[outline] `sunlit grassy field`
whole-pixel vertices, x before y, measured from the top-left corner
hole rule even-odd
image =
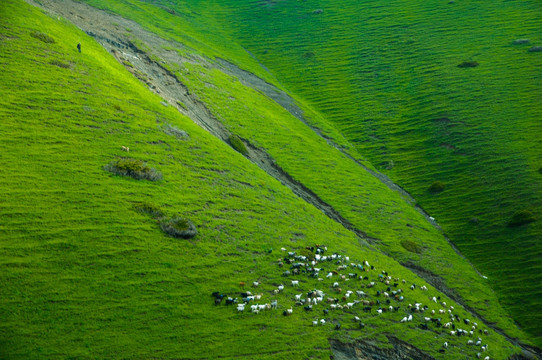
[[[475,354],[461,338],[450,337],[444,329],[421,330],[422,314],[416,314],[414,323],[398,323],[408,313],[406,304],[420,301],[429,304],[432,296],[440,296],[462,316],[482,323],[432,287],[425,293],[408,289],[409,284],[426,284],[394,260],[364,246],[352,234],[297,197],[234,150],[214,138],[153,95],[98,44],[64,20],[54,20],[22,2],[10,0],[2,4],[0,22],[0,84],[1,148],[0,184],[2,193],[0,239],[0,319],[0,354],[4,358],[230,358],[241,355],[254,358],[330,358],[328,338],[375,340],[386,347],[386,335],[393,335],[436,357],[454,359]],[[446,281],[483,315],[505,328],[512,323],[475,272],[448,248],[443,238],[408,204],[338,154],[323,149],[327,144],[266,98],[209,69],[195,68],[186,82],[234,132],[267,149],[281,165],[381,240],[400,260],[411,259],[435,268],[444,263],[457,268],[443,272]],[[329,326],[312,327],[312,319],[323,317],[321,304],[312,314],[296,306],[292,317],[284,317],[281,312],[293,304],[294,294],[319,287],[331,293],[332,278],[322,282],[299,275],[300,291],[288,286],[283,293],[273,297],[272,291],[279,283],[289,284],[277,264],[281,247],[296,250],[321,243],[357,262],[367,260],[376,267],[368,276],[376,282],[382,269],[405,281],[405,304],[398,313],[364,313],[359,309],[328,315]],[[249,289],[263,294],[264,303],[277,298],[280,309],[256,315],[213,304],[213,290],[239,296],[239,282],[261,281],[260,289]],[[167,217],[178,215],[192,219],[199,233],[192,241],[165,236],[154,219],[134,209],[143,202],[159,207]],[[163,179],[154,182],[113,175],[103,167],[118,158],[138,158],[162,173]],[[505,358],[518,350],[491,329],[485,339],[490,357]],[[432,259],[429,251],[423,256],[411,255],[397,243],[402,239],[413,239],[426,247],[441,250],[442,258]],[[178,138],[164,130],[169,126],[188,132],[188,138]],[[220,105],[232,94],[239,98],[230,112]],[[359,199],[351,206],[340,193],[360,192]],[[214,89],[202,91],[205,80],[224,87],[223,94]],[[357,215],[352,206],[365,206],[371,217]],[[445,340],[452,344],[445,354],[437,352]],[[366,326],[361,331],[352,316],[359,315]],[[452,279],[454,271],[464,271],[464,278]],[[276,132],[276,141],[270,139],[272,127],[284,130]],[[336,322],[343,323],[343,332],[332,330]],[[523,336],[512,326],[506,330],[514,336]],[[404,220],[420,228],[405,230]],[[320,180],[307,170],[322,170]],[[83,41],[83,52],[79,54],[74,44]],[[372,293],[386,287],[379,283]],[[487,301],[495,307],[480,308]]]

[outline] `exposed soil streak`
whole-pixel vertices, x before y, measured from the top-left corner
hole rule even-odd
[[[408,360],[412,359],[421,360],[434,360],[435,358],[425,353],[419,349],[407,343],[400,340],[393,336],[388,335],[387,337],[392,347],[390,348],[382,348],[376,343],[369,340],[359,339],[352,343],[344,343],[338,340],[330,339],[329,341],[335,360]]]

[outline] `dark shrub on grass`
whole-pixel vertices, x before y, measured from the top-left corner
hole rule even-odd
[[[150,215],[155,218],[160,218],[164,216],[164,214],[160,208],[156,205],[151,203],[145,203],[147,202],[143,203],[137,204],[134,206],[135,210],[136,210],[142,213]]]
[[[422,253],[422,250],[420,246],[413,241],[411,240],[402,240],[401,242],[401,246],[408,251],[413,253],[420,254]]]
[[[299,252],[300,255],[308,257],[307,258],[307,259],[312,260],[314,259],[314,255],[311,250],[305,249],[301,249]]]
[[[49,64],[62,68],[70,68],[70,64],[67,64],[62,62],[58,60],[53,60],[49,62],[51,63]]]
[[[535,46],[531,47],[528,51],[529,52],[542,52],[542,46]]]
[[[428,189],[429,192],[434,193],[438,193],[443,191],[445,187],[445,184],[439,181],[436,181],[430,185]]]
[[[228,140],[230,144],[235,150],[244,155],[247,155],[248,153],[247,149],[245,145],[238,136],[234,135],[231,135]]]
[[[183,218],[179,217],[175,217],[170,219],[165,219],[160,222],[160,226],[162,230],[167,234],[174,237],[188,239],[192,238],[197,235],[197,230],[194,224],[190,220]]]
[[[535,221],[535,218],[533,214],[528,210],[520,210],[515,212],[508,224],[509,227],[516,227]]]
[[[169,124],[165,124],[162,128],[163,132],[167,134],[175,137],[178,139],[184,139],[188,138],[188,134],[186,131],[179,129],[176,127],[172,126]]]
[[[153,181],[158,181],[162,179],[162,174],[154,169],[149,167],[146,163],[141,160],[137,159],[127,158],[122,158],[114,161],[104,167],[104,169],[118,175],[125,176],[129,176],[135,179],[139,180],[143,179]]]
[[[542,173],[542,167],[540,168],[538,169],[540,170],[538,170],[541,175]]]
[[[478,62],[474,61],[466,61],[458,65],[458,67],[463,68],[469,68],[476,67],[480,64]]]
[[[55,43],[55,41],[53,38],[46,34],[39,31],[35,31],[30,34],[30,35],[35,38],[45,43]]]

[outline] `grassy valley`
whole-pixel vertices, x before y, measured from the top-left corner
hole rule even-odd
[[[378,150],[363,147],[358,124],[347,124],[343,105],[353,98],[338,96],[336,114],[319,98],[336,85],[322,86],[319,95],[308,86],[319,69],[295,83],[290,76],[314,56],[306,54],[287,71],[278,63],[292,58],[287,50],[272,60],[263,37],[265,25],[248,38],[252,10],[265,17],[284,6],[282,19],[295,27],[289,2],[248,2],[234,10],[224,1],[182,3],[90,0],[89,5],[108,12],[91,19],[91,10],[75,11],[85,4],[65,1],[66,19],[53,2],[37,1],[47,12],[17,0],[9,0],[0,5],[0,87],[1,141],[0,178],[3,196],[0,205],[0,285],[0,356],[9,359],[76,358],[326,358],[348,351],[346,343],[366,350],[375,344],[390,357],[412,350],[409,356],[454,359],[475,357],[481,346],[468,345],[466,340],[482,337],[490,358],[505,359],[525,351],[517,345],[537,343],[535,325],[520,316],[509,300],[528,295],[522,306],[538,307],[535,288],[528,292],[516,283],[536,278],[536,263],[524,272],[512,272],[527,256],[519,251],[508,257],[509,272],[501,272],[502,283],[493,277],[501,263],[484,263],[476,253],[488,232],[482,215],[468,225],[474,240],[469,256],[490,279],[490,283],[531,336],[518,329],[485,279],[449,245],[442,232],[401,193],[392,190],[370,171],[380,167]],[[439,223],[458,245],[456,226],[467,210],[457,209],[457,217],[444,215],[456,204],[451,178],[467,176],[463,172],[443,171],[430,155],[441,149],[426,131],[442,131],[452,137],[455,117],[440,115],[439,120],[412,132],[427,139],[424,167],[414,141],[404,142],[406,156],[421,165],[409,167],[433,174],[428,182],[397,159],[389,174],[414,193],[421,206],[438,215]],[[262,296],[260,304],[278,301],[277,309],[237,311],[236,306],[214,305],[214,291],[240,299],[246,290]],[[320,262],[320,279],[305,269],[290,276],[291,251],[314,260],[316,243],[342,257]],[[501,227],[510,240],[525,235],[524,248],[536,254],[537,244],[531,246],[539,221],[518,227]],[[334,310],[325,300],[306,310],[294,298],[319,288],[345,308]],[[185,218],[195,225],[198,234],[185,239],[172,237],[172,219]],[[517,200],[527,203],[539,196],[535,184],[532,191],[523,190]],[[525,139],[518,136],[510,144],[522,160]],[[430,194],[425,189],[436,179],[446,184],[442,192]],[[537,128],[524,135],[533,141],[532,157],[537,156]],[[215,122],[214,136],[193,122]],[[457,336],[455,327],[469,329],[477,321],[473,335]],[[390,149],[401,145],[392,134],[384,140]],[[503,172],[495,182],[510,178],[519,166]],[[327,14],[310,12],[297,2],[305,18]],[[470,194],[472,212],[484,205]],[[491,182],[480,196],[497,192]],[[486,246],[496,252],[503,248],[486,241]],[[235,12],[235,22],[227,24],[224,18]],[[428,306],[424,312],[414,308],[416,303]],[[454,328],[444,326],[452,314]],[[495,144],[506,133],[496,131]],[[451,208],[437,207],[438,198]],[[374,132],[384,131],[383,124],[375,125]],[[516,286],[517,294],[502,295]],[[473,169],[465,155],[465,169]],[[487,151],[482,142],[475,151]],[[537,207],[525,206],[537,216]],[[283,42],[272,45],[282,52]],[[350,64],[336,65],[341,72]]]

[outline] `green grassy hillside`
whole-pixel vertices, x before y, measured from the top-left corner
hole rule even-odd
[[[452,238],[489,279],[503,301],[521,324],[536,336],[538,319],[523,308],[540,308],[537,288],[531,285],[539,275],[536,264],[530,265],[540,250],[535,241],[539,223],[533,223],[524,228],[509,229],[506,224],[516,210],[526,208],[537,214],[539,174],[535,170],[539,139],[533,120],[538,113],[533,77],[537,60],[522,47],[510,45],[516,37],[529,37],[536,42],[529,16],[537,13],[524,2],[526,18],[522,34],[515,35],[514,20],[509,23],[500,37],[510,39],[498,46],[483,45],[484,35],[497,42],[482,25],[487,21],[501,21],[513,6],[493,4],[467,10],[464,3],[451,12],[448,7],[456,4],[425,5],[396,2],[386,6],[365,4],[370,11],[360,11],[358,2],[335,9],[333,3],[236,2],[233,8],[227,1],[183,4],[164,2],[153,5],[131,1],[107,2],[92,0],[90,4],[131,18],[164,37],[174,38],[185,43],[186,33],[196,37],[197,29],[205,28],[209,35],[205,40],[210,58],[224,57],[272,82],[277,83],[246,55],[245,47],[274,72],[285,86],[299,94],[335,123],[362,154],[367,156],[415,195],[419,205],[429,210]],[[426,226],[404,229],[417,215],[372,178],[341,157],[330,153],[322,140],[303,132],[306,128],[289,120],[281,120],[279,108],[270,114],[268,100],[246,90],[239,84],[232,87],[229,77],[204,65],[185,63],[170,64],[180,80],[188,84],[230,130],[263,147],[293,176],[305,184],[355,225],[383,241],[382,249],[404,263],[413,262],[443,276],[446,282],[490,320],[499,323],[498,305],[487,306],[481,299],[489,295],[479,287],[479,279],[473,271],[469,281],[462,280],[469,271],[455,264],[457,257],[436,233],[428,235]],[[516,61],[517,53],[527,59],[520,73],[514,73],[515,80],[487,64],[473,69],[458,68],[465,50],[472,43],[499,54],[502,65]],[[326,125],[321,115],[307,106],[302,106],[307,119],[357,158],[362,159],[349,144]],[[400,245],[413,238],[425,251],[425,258],[413,254]],[[528,115],[518,117],[523,124],[508,125],[507,119],[521,109],[530,108]],[[433,194],[427,190],[436,179],[445,183],[445,192]],[[383,13],[404,14],[404,24]],[[276,138],[278,128],[293,136]],[[499,327],[513,332],[514,325],[502,323]],[[527,129],[527,140],[521,138],[517,129]],[[490,109],[480,113],[480,104],[491,104]],[[532,164],[524,178],[525,160]],[[486,122],[487,116],[502,121]],[[492,176],[480,176],[480,169]],[[179,54],[190,54],[190,50],[184,49]],[[224,42],[217,33],[231,41]]]
[[[53,19],[20,1],[9,0],[0,6],[1,117],[0,140],[3,149],[0,170],[2,190],[0,240],[0,318],[0,353],[3,358],[230,358],[241,355],[254,358],[330,358],[329,338],[346,342],[360,338],[390,348],[395,337],[437,358],[472,357],[480,349],[466,345],[466,340],[430,323],[429,330],[420,329],[425,314],[411,311],[408,304],[423,303],[432,311],[455,306],[454,314],[478,322],[490,357],[503,359],[520,350],[449,298],[430,286],[426,293],[418,288],[426,283],[392,259],[360,243],[360,239],[307,203],[225,144],[217,140],[152,93],[92,39],[63,19]],[[433,269],[451,267],[438,273],[471,306],[514,336],[523,338],[473,269],[450,249],[443,238],[414,208],[337,151],[331,151],[326,142],[268,98],[214,69],[195,63],[185,64],[191,75],[182,78],[233,132],[268,151],[286,171],[306,184],[370,234],[380,236],[382,245],[402,261],[413,261]],[[323,318],[324,303],[307,312],[295,305],[293,316],[283,317],[282,312],[294,304],[294,295],[317,288],[336,297],[332,285],[337,276],[321,281],[303,274],[292,277],[300,282],[299,290],[293,288],[276,261],[286,255],[280,248],[300,253],[313,244],[322,244],[360,264],[365,259],[376,268],[366,272],[367,281],[339,280],[343,289],[366,289],[372,302],[385,300],[375,292],[386,292],[382,271],[387,271],[404,291],[404,301],[390,300],[400,310],[377,315],[375,305],[368,314],[359,306],[326,314],[327,325],[313,327],[312,321]],[[278,309],[255,314],[223,305],[215,306],[210,295],[215,290],[235,297],[244,289],[262,293],[262,303],[278,300]],[[155,182],[114,175],[103,168],[121,158],[142,160],[161,173],[163,179]],[[198,235],[189,241],[165,236],[157,223],[177,215],[189,218],[197,226]],[[411,254],[399,243],[408,239],[424,248],[422,254]],[[140,212],[141,204],[162,211],[164,219]],[[325,123],[316,113],[304,108],[312,121]],[[287,286],[281,294],[272,293],[281,282]],[[413,322],[401,323],[402,317],[413,314]],[[358,315],[366,326],[361,329],[353,317]],[[354,193],[359,194],[355,203],[345,200]],[[430,301],[439,295],[446,306]],[[83,53],[76,52],[76,43],[83,42]],[[176,73],[181,72],[180,64],[169,64]],[[376,282],[374,289],[362,288],[370,281]],[[258,289],[249,286],[254,280],[262,283]],[[448,349],[440,353],[443,342],[449,342]],[[330,271],[339,264],[321,265]],[[430,255],[439,250],[442,258]],[[333,330],[341,322],[342,330]]]
[[[537,1],[450,2],[396,1],[383,3],[378,1],[351,1],[335,2],[322,0],[307,2],[216,1],[211,10],[222,24],[229,23],[236,39],[270,69],[283,84],[316,108],[332,121],[366,158],[414,195],[420,205],[432,214],[457,246],[487,276],[502,301],[522,327],[538,339],[542,338],[542,315],[541,288],[535,285],[542,282],[540,268],[542,221],[537,221],[518,227],[507,226],[516,211],[528,210],[539,220],[542,213],[541,166],[542,135],[539,119],[542,114],[540,85],[542,58],[539,53],[527,51],[530,47],[542,44],[539,21],[542,9]],[[445,183],[444,191],[434,194],[427,189],[436,181]],[[457,67],[465,61],[476,61],[480,66],[473,68]],[[515,39],[530,39],[530,44],[514,45]]]

